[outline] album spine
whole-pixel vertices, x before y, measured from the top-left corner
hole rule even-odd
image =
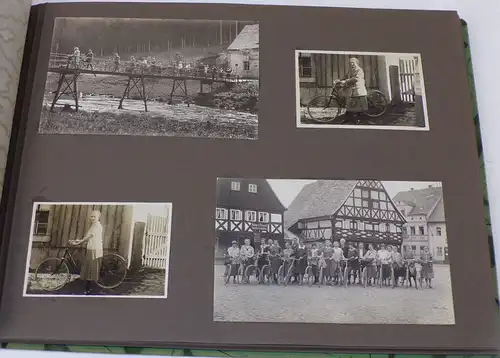
[[[0,305],[3,294],[4,282],[6,272],[9,247],[9,243],[11,239],[11,232],[15,199],[21,164],[22,155],[25,139],[26,126],[28,119],[36,67],[44,17],[47,5],[37,5],[31,7],[28,24],[21,68],[20,76],[8,151],[4,179],[4,183],[1,195],[0,208]]]

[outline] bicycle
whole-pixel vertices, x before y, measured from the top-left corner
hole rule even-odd
[[[71,277],[69,265],[75,271],[80,271],[81,267],[79,267],[69,250],[69,247],[66,247],[62,258],[56,257],[51,257],[44,260],[38,265],[35,271],[34,280],[40,282],[43,290],[47,292],[53,292],[61,289],[70,282]],[[121,256],[114,253],[107,253],[100,260],[100,271],[98,280],[94,281],[98,286],[104,289],[113,289],[119,286],[124,281],[127,274],[127,261]],[[54,284],[51,286],[44,286],[43,283]]]
[[[265,284],[267,279],[267,284],[271,283],[272,274],[271,269],[271,263],[269,257],[272,254],[265,253],[267,254],[259,254],[259,258],[263,256],[264,256],[267,262],[267,263],[260,268],[259,273],[259,277],[258,282],[261,284]]]
[[[311,119],[315,122],[324,124],[333,122],[338,117],[347,113],[347,107],[348,99],[338,91],[346,86],[343,81],[334,81],[330,95],[318,95],[312,98],[307,105],[307,111]],[[362,113],[371,118],[376,118],[381,116],[386,113],[388,106],[388,102],[385,96],[381,91],[375,90],[369,90],[367,96],[368,106],[368,110]]]
[[[240,272],[242,276],[242,283],[251,283],[250,281],[251,277],[255,277],[257,279],[257,283],[259,281],[260,271],[256,264],[255,263],[257,256],[255,255],[252,257],[248,258],[244,260],[242,265],[240,265]],[[252,260],[253,260],[253,263],[248,264],[246,263]]]
[[[227,285],[230,279],[232,270],[234,266],[238,267],[238,273],[236,274],[234,279],[236,283],[240,284],[239,276],[238,274],[240,270],[241,269],[237,266],[239,265],[240,257],[238,257],[232,258],[226,255],[226,260],[229,262],[225,264],[225,270],[223,278],[225,286],[226,285]]]

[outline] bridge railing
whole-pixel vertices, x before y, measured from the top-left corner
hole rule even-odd
[[[150,63],[145,63],[141,61],[116,61],[112,58],[103,58],[99,57],[87,58],[84,54],[76,58],[74,56],[65,54],[51,54],[49,62],[49,68],[56,69],[66,68],[67,69],[79,69],[105,72],[126,73],[132,73],[165,76],[185,77],[221,81],[235,82],[240,81],[257,80],[257,77],[253,78],[239,76],[233,73],[228,73],[220,68],[211,69],[204,66],[185,66],[181,67],[174,64]]]

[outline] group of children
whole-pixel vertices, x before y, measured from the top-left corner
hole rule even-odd
[[[406,246],[403,251],[399,253],[399,247],[381,243],[376,250],[374,244],[369,243],[366,249],[364,243],[346,243],[345,238],[338,241],[325,240],[325,242],[306,246],[303,240],[295,240],[285,242],[285,247],[281,248],[278,241],[271,239],[261,244],[257,253],[247,238],[241,248],[236,241],[232,241],[232,246],[228,249],[226,257],[226,265],[230,265],[229,277],[233,277],[233,282],[236,282],[236,276],[242,272],[250,265],[256,265],[260,271],[269,264],[271,281],[278,283],[279,268],[283,265],[283,273],[289,277],[291,283],[302,284],[308,265],[317,284],[321,276],[327,285],[340,285],[346,267],[348,272],[347,278],[348,284],[363,283],[361,274],[365,268],[367,285],[374,285],[381,276],[382,284],[390,284],[394,271],[394,285],[398,285],[401,278],[405,279],[407,275],[411,286],[413,281],[417,286],[417,278],[425,281],[428,287],[432,287],[433,271],[432,256],[428,247],[424,247],[423,253],[417,258],[410,246]],[[243,270],[240,269],[243,264]]]

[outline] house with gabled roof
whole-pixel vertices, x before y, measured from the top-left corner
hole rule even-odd
[[[266,179],[222,178],[218,178],[216,192],[216,211],[215,221],[216,243],[216,258],[221,257],[233,241],[237,241],[239,245],[243,244],[245,239],[250,239],[255,248],[259,249],[261,241],[270,239],[277,240],[282,246],[284,242],[283,216],[285,208]]]
[[[418,256],[422,251],[424,246],[428,246],[436,262],[448,262],[448,249],[444,205],[442,187],[429,185],[426,189],[412,189],[408,191],[400,192],[392,199],[407,221],[403,229],[405,245],[410,245]]]
[[[383,185],[380,181],[363,180],[318,180],[304,186],[285,212],[285,229],[304,239],[308,243],[321,242],[325,240],[339,240],[343,238],[348,242],[362,242],[366,244],[371,243],[378,247],[382,243],[400,246],[403,240],[402,227],[406,221],[404,217],[395,206]]]
[[[259,75],[259,24],[254,24],[250,25],[246,25],[236,37],[227,49],[228,57],[228,62],[234,74],[242,78],[253,78],[258,79]]]

